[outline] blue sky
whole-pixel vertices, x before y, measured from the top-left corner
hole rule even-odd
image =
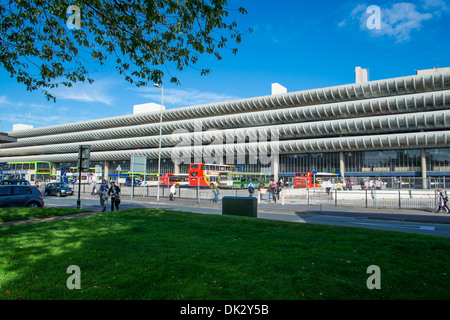
[[[253,28],[253,33],[245,35],[236,56],[224,51],[222,62],[207,56],[201,57],[195,69],[187,68],[182,72],[171,70],[172,74],[179,78],[181,85],[170,84],[167,77],[164,87],[164,104],[168,109],[245,98],[270,95],[272,83],[278,82],[290,92],[353,83],[355,66],[360,66],[369,70],[369,81],[416,74],[414,70],[450,66],[450,45],[449,41],[450,23],[450,0],[383,1],[307,1],[229,0],[229,7],[236,8],[242,6],[248,10],[248,15],[232,15],[242,30]],[[0,68],[0,129],[5,132],[12,130],[12,125],[18,123],[39,127],[129,114],[133,113],[133,105],[151,102],[160,104],[160,90],[150,85],[146,88],[137,88],[129,84],[111,67],[94,67],[94,84],[78,84],[71,88],[61,88],[55,91],[57,102],[49,101],[38,91],[30,93]],[[368,29],[367,21],[371,14],[366,11],[371,4],[380,7],[381,29]],[[210,68],[213,72],[206,76],[200,76],[200,68]]]

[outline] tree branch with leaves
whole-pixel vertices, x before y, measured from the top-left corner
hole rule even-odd
[[[223,49],[229,49],[235,54],[244,34],[252,31],[251,28],[242,33],[234,20],[229,20],[230,13],[247,14],[245,8],[227,9],[227,0],[129,0],[125,1],[87,0],[79,0],[69,4],[78,7],[81,12],[79,29],[69,29],[67,10],[69,6],[68,1],[57,0],[9,0],[6,4],[0,3],[0,65],[14,78],[25,85],[28,91],[41,90],[48,100],[57,100],[50,91],[60,85],[70,87],[77,82],[94,82],[90,68],[104,65],[108,59],[113,59],[119,73],[124,76],[125,80],[139,87],[152,83],[162,84],[166,76],[162,68],[171,73],[172,67],[181,72],[185,68],[197,64],[201,55],[206,54],[212,55],[221,61]],[[179,84],[179,78],[169,75],[170,82]],[[201,75],[207,75],[211,69],[201,69]]]

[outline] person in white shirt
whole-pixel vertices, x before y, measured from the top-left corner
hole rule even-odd
[[[176,200],[175,199],[176,189],[176,185],[175,183],[171,186],[170,191],[169,200],[172,201]]]

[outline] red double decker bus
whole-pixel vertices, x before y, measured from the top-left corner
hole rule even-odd
[[[212,183],[216,185],[218,184],[218,180],[220,173],[227,172],[240,172],[241,168],[237,166],[231,165],[205,164],[206,163],[194,163],[189,165],[189,186],[196,187],[196,186],[203,187],[207,187]]]
[[[324,179],[336,178],[341,176],[340,172],[331,173],[325,172],[296,172],[294,175],[294,188],[315,188],[322,187],[322,183]]]

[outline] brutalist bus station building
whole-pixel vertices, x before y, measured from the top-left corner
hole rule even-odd
[[[414,75],[374,81],[359,80],[355,83],[324,88],[273,94],[266,96],[186,107],[176,108],[66,124],[11,131],[0,145],[0,163],[34,161],[49,161],[54,171],[60,166],[76,166],[79,145],[91,145],[91,165],[102,165],[104,175],[115,173],[118,166],[125,171],[130,170],[130,162],[133,155],[147,156],[147,173],[156,173],[160,163],[162,173],[187,173],[189,163],[197,162],[239,165],[244,172],[261,172],[270,170],[275,179],[283,175],[288,181],[294,172],[340,172],[343,179],[351,179],[357,185],[361,179],[380,178],[389,189],[394,187],[425,189],[450,186],[450,68],[417,71]]]

